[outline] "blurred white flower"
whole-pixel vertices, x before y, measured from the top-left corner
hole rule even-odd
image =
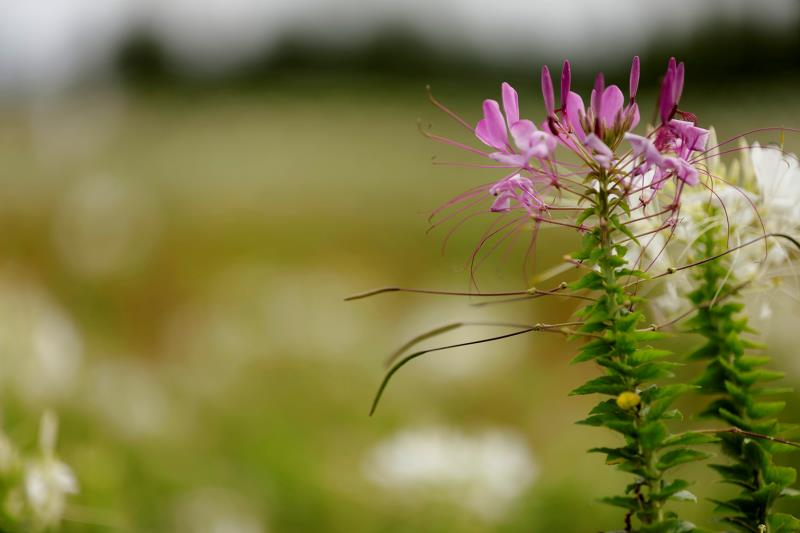
[[[400,431],[369,451],[363,461],[363,473],[372,482],[387,489],[403,490],[427,499],[431,491],[439,493],[466,507],[487,520],[498,519],[533,482],[538,471],[530,450],[521,435],[506,430],[492,429],[473,435],[467,435],[445,427],[429,427]]]
[[[679,309],[685,305],[684,296],[679,293],[677,285],[674,282],[668,281],[664,283],[664,293],[654,299],[655,303],[668,314],[676,313]]]
[[[14,470],[20,465],[20,458],[19,453],[14,445],[5,433],[0,432],[0,476],[7,476],[14,472]]]
[[[99,419],[106,424],[120,436],[130,439],[159,436],[163,436],[167,429],[174,430],[178,426],[171,402],[163,386],[158,380],[153,370],[147,367],[147,363],[131,357],[110,357],[95,363],[89,371],[87,377],[86,397],[89,409],[99,415]]]
[[[55,452],[58,424],[55,414],[48,411],[42,416],[39,436],[40,456],[27,462],[25,467],[24,478],[25,495],[32,512],[33,522],[38,529],[44,529],[57,526],[62,519],[66,505],[67,495],[78,493],[78,483],[70,467],[56,457]]]
[[[79,180],[64,196],[55,214],[53,229],[55,246],[62,259],[74,272],[87,277],[105,277],[136,269],[143,264],[155,247],[161,223],[156,201],[152,193],[142,183],[109,176],[96,176]]]
[[[175,505],[175,533],[264,533],[268,530],[264,525],[261,515],[253,504],[237,493],[228,489],[216,487],[198,488],[184,495]]]
[[[44,290],[30,281],[8,272],[1,272],[0,278],[0,379],[25,400],[38,403],[66,397],[74,391],[83,361],[83,343],[76,326],[64,310],[60,308]]]

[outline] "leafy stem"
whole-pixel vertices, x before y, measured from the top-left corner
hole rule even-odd
[[[582,215],[583,220],[592,219],[596,222],[585,236],[581,250],[573,258],[592,268],[581,279],[571,285],[571,290],[592,290],[598,294],[596,301],[589,303],[578,312],[578,318],[584,322],[579,331],[600,336],[584,345],[573,362],[593,361],[604,369],[604,375],[593,379],[574,390],[572,394],[604,394],[612,398],[600,402],[581,423],[588,425],[605,427],[623,435],[624,446],[597,448],[590,451],[606,454],[606,462],[636,476],[623,495],[604,498],[603,502],[626,509],[625,531],[677,533],[688,530],[688,525],[671,512],[665,511],[664,506],[669,499],[686,500],[695,499],[686,489],[690,483],[679,479],[667,483],[664,478],[668,470],[681,464],[705,458],[706,454],[687,447],[697,441],[714,440],[706,434],[687,440],[675,439],[663,421],[680,417],[680,413],[670,409],[671,403],[691,386],[678,384],[662,387],[652,382],[672,375],[674,363],[663,360],[671,353],[646,346],[646,342],[660,338],[661,333],[639,327],[646,317],[635,306],[641,300],[626,291],[622,281],[629,276],[644,277],[644,273],[627,267],[625,257],[627,249],[617,237],[621,234],[634,238],[620,220],[620,215],[626,214],[626,205],[613,199],[607,174],[600,172],[596,174],[595,201]],[[634,518],[638,519],[639,529],[635,529]]]

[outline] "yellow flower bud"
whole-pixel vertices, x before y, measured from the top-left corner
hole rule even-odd
[[[616,400],[617,405],[622,409],[626,410],[631,409],[639,405],[640,401],[640,397],[636,392],[627,391],[620,393]]]

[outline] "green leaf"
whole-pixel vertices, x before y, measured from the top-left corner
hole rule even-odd
[[[659,361],[642,364],[635,368],[632,373],[639,383],[673,376],[672,369],[680,365],[679,363]]]
[[[573,395],[583,395],[596,393],[612,395],[616,396],[622,392],[628,390],[628,386],[624,384],[622,378],[618,376],[602,376],[591,380],[583,385],[575,389],[568,394]]]
[[[751,418],[758,419],[773,416],[783,411],[786,405],[786,401],[774,401],[770,402],[757,402],[748,407],[747,411]]]
[[[745,355],[738,358],[735,365],[744,370],[751,370],[756,367],[765,365],[769,363],[771,357],[765,356],[761,356]]]
[[[740,464],[727,465],[717,464],[710,464],[709,467],[718,472],[724,479],[749,484],[752,482],[752,472],[747,466]]]
[[[584,209],[577,218],[575,224],[580,225],[590,217],[595,214],[595,207]]]
[[[602,289],[604,285],[604,280],[600,274],[594,271],[585,275],[578,280],[570,284],[569,283],[569,288],[574,291],[585,289],[596,290]]]
[[[782,513],[774,513],[768,517],[769,533],[795,533],[800,530],[800,520],[791,515]]]
[[[611,349],[608,342],[602,339],[595,339],[581,347],[580,353],[569,362],[572,364],[588,361],[602,355],[609,353]]]
[[[659,421],[650,421],[641,426],[638,433],[639,438],[639,442],[643,449],[648,450],[654,450],[660,447],[667,436],[668,436],[669,432],[665,424]]]
[[[740,374],[741,381],[749,386],[757,382],[767,382],[782,379],[785,375],[784,373],[779,371],[757,370]]]
[[[663,350],[651,348],[648,347],[637,350],[629,358],[632,365],[637,365],[651,361],[655,359],[671,356],[672,352],[668,350]]]
[[[601,502],[606,504],[631,510],[638,510],[641,506],[639,501],[636,497],[615,496],[611,497],[605,497],[600,499]]]
[[[797,474],[794,468],[774,465],[770,465],[765,469],[764,476],[765,480],[769,483],[775,483],[780,485],[783,487],[791,485],[796,481]]]
[[[679,448],[665,453],[660,457],[657,463],[657,468],[661,470],[666,470],[682,464],[696,461],[703,460],[709,457],[709,454],[687,448]]]
[[[692,446],[719,442],[719,440],[715,435],[704,433],[690,432],[671,436],[662,443],[662,447],[675,446]]]
[[[684,490],[690,486],[689,482],[681,479],[676,479],[662,488],[661,490],[651,496],[653,499],[659,501],[663,501],[669,498],[680,491]]]
[[[695,525],[690,522],[684,521],[674,517],[648,525],[642,525],[638,531],[641,533],[682,533],[699,532]]]

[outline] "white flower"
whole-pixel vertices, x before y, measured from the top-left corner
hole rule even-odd
[[[761,147],[758,143],[754,143],[750,150],[750,153],[761,205],[767,214],[791,218],[792,223],[800,223],[800,165],[796,156],[792,154],[787,154],[778,146]]]
[[[40,529],[44,529],[56,526],[61,522],[66,506],[67,495],[78,493],[78,483],[70,467],[58,459],[54,454],[57,432],[57,420],[53,412],[46,412],[42,417],[39,436],[41,456],[28,462],[25,467],[24,476],[25,497],[33,515],[34,524]]]
[[[448,497],[489,520],[499,517],[507,508],[534,480],[537,469],[527,445],[520,435],[504,430],[487,430],[472,436],[444,427],[431,427],[401,431],[378,445],[367,454],[363,464],[366,477],[386,489],[405,490],[410,494],[426,497],[426,492],[419,489],[431,489]]]
[[[261,511],[258,507],[241,495],[227,488],[219,487],[201,487],[185,494],[180,497],[175,506],[173,531],[177,533],[263,533],[267,531]]]

